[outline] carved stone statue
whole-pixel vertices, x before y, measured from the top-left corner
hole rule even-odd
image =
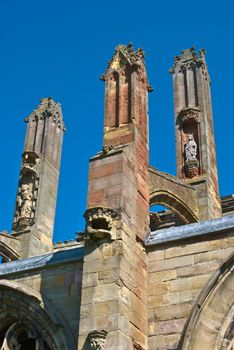
[[[34,152],[24,152],[22,158],[22,163],[20,176],[18,188],[18,192],[15,211],[13,227],[14,230],[19,230],[24,229],[29,226],[33,225],[34,221],[37,196],[39,180],[40,168],[40,159],[38,155]]]
[[[193,134],[188,134],[187,137],[187,142],[185,145],[185,174],[187,178],[193,178],[199,175],[199,162],[197,158],[197,145],[194,139],[194,138]]]
[[[188,134],[187,138],[187,142],[185,146],[185,153],[186,161],[193,160],[197,159],[197,145],[194,139],[194,138],[193,134]]]
[[[33,186],[32,182],[31,184],[24,183],[26,184],[22,184],[21,191],[21,195],[18,199],[18,201],[17,203],[20,210],[19,217],[20,218],[31,218],[32,207],[33,201]]]
[[[94,331],[88,334],[90,335],[88,336],[91,349],[94,350],[102,350],[104,349],[107,333],[105,330],[100,330],[102,331]]]

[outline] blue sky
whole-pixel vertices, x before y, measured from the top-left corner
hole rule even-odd
[[[101,149],[102,143],[104,85],[99,79],[117,44],[132,42],[135,48],[142,47],[147,52],[146,60],[149,79],[154,91],[149,98],[150,132],[150,157],[152,165],[163,171],[175,174],[175,161],[173,113],[172,81],[168,71],[172,64],[174,56],[184,49],[194,45],[198,49],[204,47],[207,51],[207,60],[212,82],[212,92],[218,166],[221,196],[234,193],[233,174],[233,133],[234,129],[233,112],[234,90],[233,86],[234,76],[233,68],[234,54],[233,36],[234,32],[233,18],[234,2],[213,0],[193,1],[152,0],[148,1],[89,1],[69,0],[65,1],[45,0],[2,0],[0,6],[0,40],[1,44],[0,69],[1,128],[0,147],[1,162],[0,183],[0,230],[5,229],[10,230],[11,226],[26,125],[22,121],[37,105],[41,97],[51,96],[62,104],[64,118],[67,128],[64,140],[54,239],[55,241],[75,238],[75,232],[83,230],[84,226],[83,214],[85,210],[88,178],[88,159]]]

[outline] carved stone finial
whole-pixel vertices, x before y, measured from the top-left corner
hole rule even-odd
[[[94,331],[89,333],[88,337],[91,349],[94,350],[103,350],[104,348],[107,335],[107,331],[103,330],[98,331],[96,330]]]
[[[103,146],[102,150],[102,154],[107,154],[111,151],[114,150],[114,146],[112,145],[106,145],[104,146]]]

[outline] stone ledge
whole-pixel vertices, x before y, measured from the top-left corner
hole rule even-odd
[[[229,215],[216,219],[208,220],[196,223],[166,229],[162,229],[157,231],[151,232],[146,236],[145,241],[145,245],[149,246],[157,244],[161,244],[179,240],[183,240],[188,238],[197,237],[208,235],[210,236],[221,231],[224,232],[233,229],[234,231],[234,215]]]
[[[71,262],[82,260],[84,256],[84,248],[69,249],[65,251],[61,251],[57,252],[29,258],[1,264],[0,267],[0,277],[21,272],[38,269],[44,267],[50,267]]]

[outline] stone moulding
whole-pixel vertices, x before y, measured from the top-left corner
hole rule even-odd
[[[88,336],[89,343],[92,350],[103,350],[105,345],[107,334],[108,334],[107,331],[103,330],[96,330],[91,332],[90,332]]]
[[[92,239],[96,240],[105,239],[115,239],[116,235],[116,223],[119,218],[119,214],[116,210],[109,208],[98,207],[94,207],[87,210],[84,215],[86,222],[86,229],[85,233],[86,235],[86,239]]]

